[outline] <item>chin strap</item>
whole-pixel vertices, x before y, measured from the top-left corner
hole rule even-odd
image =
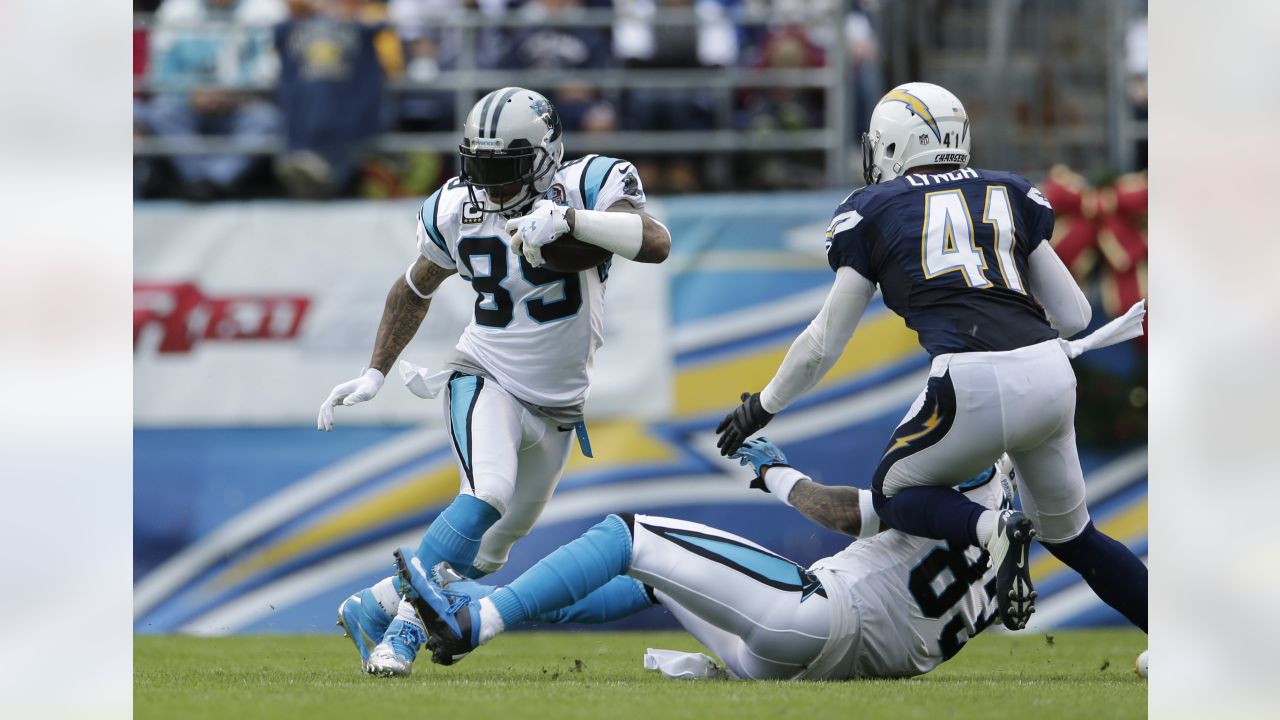
[[[500,216],[506,219],[510,219],[524,216],[530,212],[534,203],[539,199],[539,195],[533,195],[520,205],[511,209],[497,212]]]
[[[495,214],[508,219],[521,216],[528,212],[532,204],[538,200],[543,194],[536,191],[532,184],[526,186],[524,192],[529,193],[527,197],[520,201],[517,205],[503,209],[497,207],[490,201],[487,190],[467,184],[467,189],[472,203],[483,212]],[[483,199],[479,196],[483,192]]]
[[[485,193],[484,208],[485,212],[495,214],[508,219],[521,216],[528,211],[532,203],[536,201],[538,196],[534,195],[528,197],[521,201],[516,205],[504,208],[497,206],[489,200],[487,192]]]

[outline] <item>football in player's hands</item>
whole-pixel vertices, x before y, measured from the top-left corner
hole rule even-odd
[[[542,256],[546,267],[556,272],[573,273],[593,268],[607,261],[613,255],[610,251],[593,244],[581,241],[569,234],[565,234],[541,248]]]

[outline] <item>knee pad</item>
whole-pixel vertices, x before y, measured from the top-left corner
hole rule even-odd
[[[1098,532],[1091,519],[1086,516],[1084,524],[1080,525],[1078,519],[1074,519],[1069,516],[1051,517],[1046,517],[1038,512],[1032,519],[1041,543],[1047,546],[1052,545],[1064,545],[1073,543],[1084,538],[1089,534]]]

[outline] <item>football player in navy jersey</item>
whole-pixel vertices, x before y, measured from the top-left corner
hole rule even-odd
[[[1065,341],[1090,323],[1091,307],[1048,241],[1055,222],[1051,205],[1029,181],[1013,173],[969,168],[970,122],[959,99],[944,88],[923,82],[894,87],[875,107],[863,145],[864,186],[841,202],[826,232],[829,262],[837,277],[822,310],[791,347],[774,378],[760,393],[751,394],[717,426],[718,446],[726,456],[819,381],[838,359],[878,286],[888,307],[903,318],[933,359],[928,382],[892,436],[872,479],[874,507],[885,525],[911,534],[986,547],[997,570],[997,603],[1003,625],[1011,629],[1024,628],[1035,604],[1027,557],[1032,536],[1087,580],[1099,597],[1145,631],[1147,627],[1147,568],[1129,549],[1095,529],[1086,507],[1084,480],[1074,441],[1075,378],[1069,359],[1083,351],[1139,334],[1145,307],[1137,304],[1127,315],[1080,341]],[[1008,451],[1022,485],[1022,512],[986,508],[951,490]]]

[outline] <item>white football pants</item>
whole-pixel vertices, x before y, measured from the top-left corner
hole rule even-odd
[[[929,485],[955,486],[977,475],[1006,451],[1014,462],[1023,510],[1035,525],[1042,541],[1053,543],[1072,539],[1082,532],[1090,517],[1085,504],[1085,485],[1075,443],[1074,417],[1077,381],[1067,356],[1057,339],[1011,351],[944,354],[934,358],[928,383],[894,433],[873,479],[873,488],[888,497],[907,487]]]
[[[822,651],[831,628],[831,611],[825,589],[810,571],[744,538],[701,524],[663,517],[636,515],[631,518],[633,530],[632,560],[628,575],[653,588],[657,598],[692,635],[719,657],[734,676],[744,679],[792,679],[801,673]]]
[[[529,533],[558,484],[568,459],[574,432],[560,430],[558,424],[534,414],[494,381],[456,372],[447,385],[444,408],[460,476],[460,494],[471,495],[493,506],[503,515],[483,536],[474,566],[485,572],[494,572],[504,565],[515,542]]]

